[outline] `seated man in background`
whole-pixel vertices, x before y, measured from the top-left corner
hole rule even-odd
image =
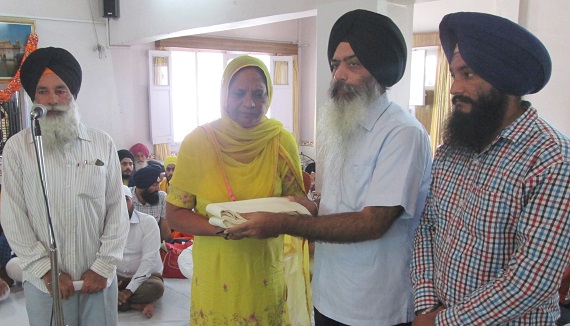
[[[169,184],[174,172],[176,164],[177,158],[176,156],[167,156],[164,161],[165,178],[162,180],[159,186],[160,190],[161,190],[168,194]]]
[[[135,210],[153,216],[160,227],[161,241],[170,241],[172,237],[170,228],[166,218],[165,200],[166,196],[165,192],[159,190],[159,185],[163,177],[163,169],[156,165],[150,165],[134,172],[133,179],[134,187],[131,187],[132,196]]]
[[[121,167],[122,178],[123,184],[128,186],[131,180],[132,176],[134,172],[134,164],[135,160],[134,156],[130,151],[125,149],[122,149],[117,152],[119,159]]]
[[[148,148],[143,144],[141,143],[137,143],[130,148],[130,152],[134,155],[135,161],[134,160],[135,167],[135,171],[145,167],[148,165],[148,158],[150,157],[150,153]]]
[[[159,251],[161,242],[159,229],[153,217],[135,210],[130,189],[123,185],[123,192],[126,200],[130,222],[127,242],[123,252],[123,259],[117,266],[118,292],[118,311],[126,311],[130,309],[140,310],[147,319],[153,317],[154,307],[154,302],[162,297],[164,290],[164,283],[161,275],[163,267]]]

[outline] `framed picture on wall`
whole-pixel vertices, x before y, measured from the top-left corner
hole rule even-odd
[[[20,65],[25,49],[26,44],[29,34],[35,31],[35,22],[32,20],[13,18],[0,18],[0,79],[10,79],[14,76]]]

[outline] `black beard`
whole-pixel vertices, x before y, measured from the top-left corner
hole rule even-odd
[[[160,199],[158,191],[151,193],[148,190],[148,188],[142,191],[141,196],[145,202],[153,206],[158,204]]]
[[[462,112],[455,107],[452,114],[447,120],[444,130],[443,139],[444,143],[456,146],[468,148],[472,150],[479,151],[491,142],[496,135],[503,121],[507,110],[508,94],[493,88],[488,92],[483,94],[475,101],[468,97],[460,95],[455,95],[452,100],[454,107],[463,103],[471,104],[471,112],[467,113]]]
[[[124,174],[123,172],[122,177],[123,178],[121,179],[126,180],[130,179],[132,174]]]

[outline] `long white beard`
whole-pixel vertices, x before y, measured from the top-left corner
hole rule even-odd
[[[135,171],[137,171],[147,166],[148,166],[148,161],[144,160],[146,161],[141,162],[137,161],[135,161]]]
[[[40,120],[40,124],[42,133],[42,143],[46,152],[63,151],[72,143],[77,139],[79,132],[79,124],[80,118],[75,100],[72,99],[68,105],[45,106],[48,111],[55,110],[66,112],[64,114],[56,116],[51,115],[47,115]]]
[[[332,83],[329,91],[330,97],[328,102],[323,106],[319,112],[317,127],[317,146],[318,150],[317,154],[323,166],[323,178],[330,180],[335,183],[339,182],[344,175],[344,168],[348,157],[352,155],[355,148],[359,146],[358,139],[363,135],[364,129],[359,125],[365,118],[370,110],[370,106],[384,91],[380,85],[373,78],[363,85],[359,87],[351,86],[343,86],[353,91],[350,95],[340,96],[333,96],[333,90],[334,86]]]

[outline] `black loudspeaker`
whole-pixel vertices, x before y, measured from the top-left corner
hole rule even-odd
[[[103,17],[112,18],[118,18],[119,16],[119,0],[103,0]]]

